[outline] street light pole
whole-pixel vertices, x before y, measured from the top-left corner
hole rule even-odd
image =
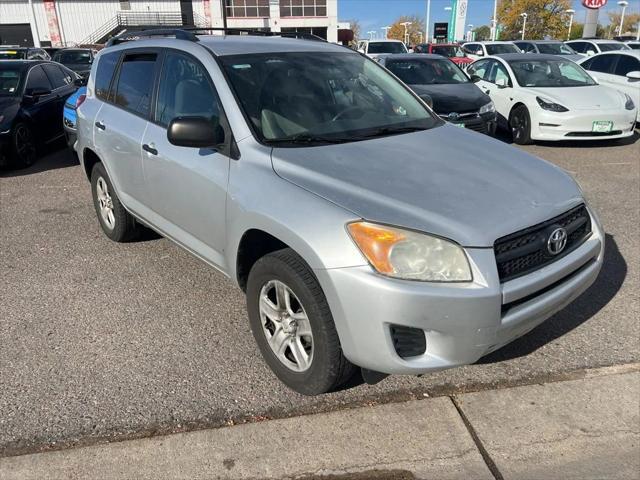
[[[493,18],[492,21],[493,28],[492,29],[492,33],[491,38],[492,36],[492,41],[496,41],[497,35],[497,8],[498,0],[494,0]]]
[[[431,0],[427,0],[426,12],[425,33],[425,42],[429,44],[430,24],[430,16],[431,4]]]
[[[402,22],[400,25],[404,26],[404,41],[405,45],[408,44],[408,39],[409,41],[408,34],[408,26],[412,24],[412,22]]]
[[[388,39],[388,32],[391,28],[390,26],[386,26],[381,28],[385,33],[385,39]]]
[[[472,28],[473,30],[473,24],[469,24],[468,27],[467,41],[474,41],[473,37],[473,33]]]
[[[373,31],[369,31],[367,32],[370,36],[370,40],[373,40],[373,35],[377,32]]]
[[[38,27],[33,2],[34,1],[30,0],[28,2],[30,9],[31,18],[31,22],[33,26],[34,31],[32,33],[33,40],[34,46],[38,48],[41,47]]]
[[[619,30],[619,35],[622,36],[623,34],[623,25],[626,7],[628,6],[628,1],[624,0],[618,1],[618,5],[622,7],[621,17],[620,21]]]
[[[573,19],[575,12],[575,10],[571,9],[569,9],[564,12],[567,13],[570,15],[568,30],[567,40],[568,42],[571,38],[571,32]]]
[[[522,35],[521,39],[524,40],[525,38],[526,23],[528,15],[527,13],[521,13],[520,15],[523,19]]]

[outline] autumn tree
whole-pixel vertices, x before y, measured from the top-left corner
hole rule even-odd
[[[522,13],[527,13],[526,28],[525,35],[527,39],[541,39],[548,37],[559,39],[566,38],[568,23],[568,15],[564,12],[572,7],[572,0],[500,0],[498,8],[498,20],[502,28],[500,35],[500,40],[507,40],[520,39],[523,23]]]
[[[639,21],[640,23],[640,14],[636,13],[627,13],[625,14],[623,26],[619,34],[617,30],[620,24],[621,14],[620,12],[608,12],[610,25],[614,27],[610,29],[613,35],[623,35],[629,33],[633,33],[637,32],[638,26]]]
[[[486,25],[482,25],[472,30],[475,34],[475,41],[483,41],[490,40],[491,38],[491,31],[490,27]]]
[[[402,23],[407,22],[411,22],[411,25],[406,26],[409,37],[409,45],[419,44],[423,36],[425,28],[424,25],[424,20],[414,14],[413,16],[402,16],[394,22],[388,32],[388,38],[402,41],[405,42],[405,28]]]

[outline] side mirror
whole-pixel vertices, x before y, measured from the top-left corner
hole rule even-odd
[[[484,54],[483,50],[479,49],[481,50],[477,50],[476,53],[477,56],[484,56]]]
[[[586,52],[587,56],[591,56],[595,55],[596,52],[593,50],[589,50]]]
[[[414,49],[408,49],[408,53],[415,53]]]
[[[357,50],[359,53],[366,54],[365,49],[361,48],[358,48]]]
[[[431,108],[433,108],[433,101],[430,95],[426,94],[420,94],[419,97]]]
[[[86,86],[88,78],[86,77],[79,77],[74,80],[74,85],[78,87]]]
[[[479,76],[480,75],[475,74],[471,74],[470,79],[473,83],[477,83],[479,81],[483,79]]]
[[[35,89],[30,89],[25,92],[25,100],[30,103],[37,103],[40,97],[45,96],[51,94],[51,90],[47,89],[37,88],[33,88]]]
[[[224,142],[225,138],[224,130],[220,125],[217,117],[209,118],[194,116],[184,116],[174,118],[170,123],[167,132],[168,141],[172,144],[178,146],[197,148],[213,148],[218,146]]]
[[[626,76],[628,79],[635,80],[640,80],[640,71],[630,71],[632,72],[628,72]]]
[[[506,88],[508,87],[508,83],[506,79],[502,78],[496,80],[496,84],[498,87],[499,88]]]

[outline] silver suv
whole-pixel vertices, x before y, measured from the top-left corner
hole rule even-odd
[[[198,35],[178,30],[171,38],[148,35],[101,50],[92,67],[86,100],[79,109],[77,152],[91,185],[98,220],[108,238],[120,242],[134,239],[142,226],[148,226],[230,277],[246,293],[248,314],[253,334],[267,364],[286,385],[303,394],[318,394],[341,386],[359,367],[366,381],[375,382],[387,374],[419,374],[471,363],[528,332],[580,295],[595,280],[603,261],[604,235],[598,221],[572,177],[555,166],[488,137],[447,124],[383,67],[355,51],[327,43],[278,37]]]

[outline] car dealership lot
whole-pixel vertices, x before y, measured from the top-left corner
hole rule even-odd
[[[525,149],[574,173],[600,216],[608,233],[605,266],[596,284],[574,304],[524,337],[475,365],[416,378],[392,377],[375,386],[359,385],[344,391],[312,399],[296,395],[279,382],[263,362],[249,330],[242,294],[223,276],[164,239],[150,235],[142,242],[120,245],[110,242],[100,231],[91,202],[88,181],[68,150],[55,151],[28,170],[0,173],[0,299],[0,454],[6,455],[55,446],[225,424],[239,421],[336,408],[349,404],[435,394],[444,389],[474,389],[480,385],[516,382],[592,367],[640,361],[638,342],[640,334],[638,298],[640,173],[640,142],[637,136],[622,143],[581,143],[530,146]]]

